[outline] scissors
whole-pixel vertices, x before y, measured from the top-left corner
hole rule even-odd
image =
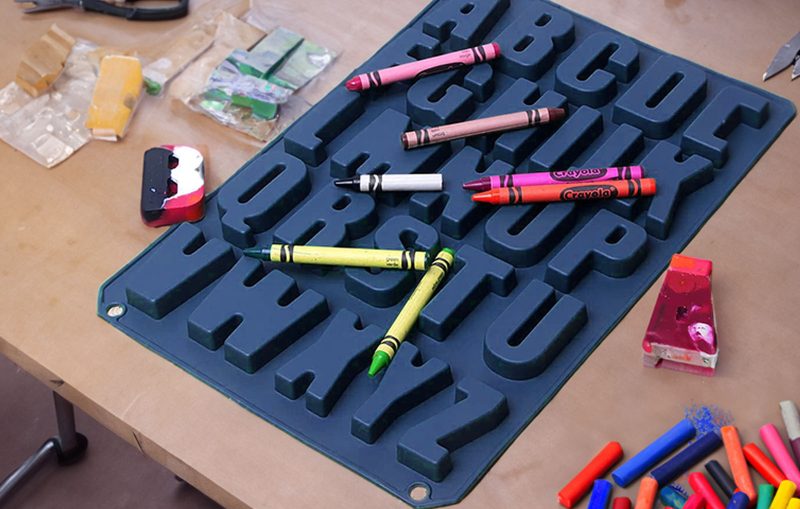
[[[800,32],[799,32],[779,49],[773,60],[767,69],[763,76],[763,80],[765,81],[791,65],[794,65],[791,77],[792,80],[800,76]]]
[[[33,13],[66,8],[80,8],[86,11],[97,12],[119,17],[123,17],[129,20],[150,21],[176,19],[188,15],[188,6],[189,0],[179,0],[172,5],[160,8],[141,8],[129,5],[136,0],[108,2],[101,0],[14,0],[18,3],[32,4],[32,7],[26,8],[24,13]]]

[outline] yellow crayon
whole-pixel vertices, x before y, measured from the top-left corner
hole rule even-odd
[[[450,249],[444,248],[436,257],[403,307],[377,348],[375,352],[368,372],[369,376],[374,376],[388,365],[400,345],[416,322],[422,310],[432,297],[452,266],[455,258],[455,253]]]
[[[800,498],[792,498],[789,502],[787,506],[787,509],[800,509]]]
[[[427,252],[412,250],[390,250],[343,247],[311,246],[305,245],[273,244],[268,248],[250,248],[243,251],[244,255],[274,262],[373,268],[409,270],[424,270],[428,267],[429,256]]]
[[[783,480],[780,484],[769,508],[772,509],[786,509],[798,486],[793,482],[789,480]]]

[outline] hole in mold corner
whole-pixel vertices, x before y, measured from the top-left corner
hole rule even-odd
[[[360,331],[365,329],[365,325],[363,321],[361,320],[360,316],[356,316],[356,320],[353,326],[355,330],[356,330]]]
[[[238,201],[241,204],[247,203],[257,194],[279,176],[286,168],[286,166],[282,164],[276,164],[255,182],[243,193],[239,196]]]
[[[512,236],[517,236],[532,222],[541,211],[543,207],[539,205],[530,205],[528,209],[515,221],[508,227],[507,233]]]
[[[521,52],[525,50],[534,40],[533,36],[527,35],[524,37],[513,46],[513,50],[516,52]]]
[[[679,72],[675,72],[656,91],[645,104],[645,106],[652,109],[658,106],[666,97],[683,79],[684,75]]]
[[[416,502],[421,502],[430,498],[431,494],[431,489],[426,483],[418,482],[411,485],[408,490],[408,494],[411,499]]]
[[[321,220],[318,220],[309,227],[294,243],[296,245],[302,245],[306,244],[315,236],[325,227],[325,222]]]
[[[606,68],[611,57],[619,48],[619,45],[615,43],[610,43],[587,65],[584,68],[576,77],[577,81],[584,82],[597,70]]]
[[[277,303],[280,307],[286,307],[298,297],[299,297],[299,290],[296,284],[293,284],[289,289],[278,298]]]
[[[473,3],[466,3],[461,7],[460,12],[463,14],[469,14],[474,8],[475,7]]]
[[[369,154],[365,152],[361,152],[347,167],[349,171],[353,172],[362,166],[367,160],[369,158]]]
[[[613,245],[619,242],[624,236],[626,232],[625,228],[621,226],[617,226],[616,228],[609,233],[605,239],[605,243]]]
[[[442,25],[440,29],[441,33],[440,40],[445,41],[443,40],[449,39],[451,33],[456,24],[454,21],[448,21]]]
[[[532,106],[536,101],[538,98],[538,93],[533,93],[535,94],[531,94],[523,99],[523,103],[528,106]]]
[[[540,16],[535,22],[535,26],[539,27],[543,27],[547,25],[551,20],[551,16],[545,13]]]
[[[413,249],[418,238],[418,233],[412,230],[406,229],[400,233],[399,237],[404,249]]]
[[[373,174],[377,174],[382,175],[386,173],[390,170],[391,166],[389,163],[381,163],[375,167],[371,173]]]
[[[417,60],[421,59],[426,58],[425,53],[426,49],[421,44],[417,44],[407,52],[407,55]]]
[[[184,247],[183,251],[184,255],[191,255],[202,247],[206,243],[202,235],[198,235],[193,239]]]
[[[244,279],[243,284],[246,287],[252,287],[256,284],[266,276],[267,272],[263,264],[259,263],[259,265]]]
[[[351,200],[350,196],[345,194],[332,204],[332,208],[335,210],[340,211],[346,208],[350,204],[352,200]]]
[[[687,160],[688,156],[682,152],[683,151],[678,150],[673,157],[674,161],[681,163],[685,162]]]
[[[127,309],[125,305],[121,304],[112,304],[106,307],[106,315],[110,318],[118,318],[124,315]]]

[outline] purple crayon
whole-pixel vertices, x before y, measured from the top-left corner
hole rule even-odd
[[[592,168],[518,174],[485,177],[464,183],[463,188],[467,190],[482,191],[505,187],[543,185],[614,180],[625,180],[640,179],[644,177],[644,169],[640,166],[623,166],[625,167]]]

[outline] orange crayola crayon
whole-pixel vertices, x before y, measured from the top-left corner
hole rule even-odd
[[[751,506],[755,505],[756,497],[756,493],[742,447],[739,435],[735,427],[731,426],[723,426],[720,430],[734,481],[738,489],[747,495]]]
[[[622,458],[623,454],[622,448],[619,442],[611,441],[558,493],[558,502],[563,506],[569,509],[579,502],[582,497],[589,491],[594,481],[600,478],[615,464]]]
[[[656,191],[656,183],[654,179],[646,178],[621,181],[604,181],[581,184],[564,184],[499,188],[477,193],[472,196],[473,201],[499,205],[545,202],[574,201],[620,198],[653,195]]]

